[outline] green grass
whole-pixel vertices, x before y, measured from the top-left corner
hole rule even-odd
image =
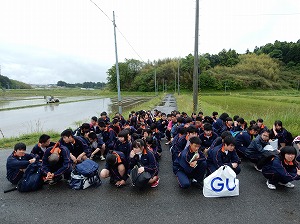
[[[25,143],[27,147],[28,146],[32,146],[38,143],[38,140],[41,135],[45,133],[37,132],[36,133],[26,134],[21,135],[17,137],[5,138],[0,139],[0,149],[5,148],[13,148],[16,143],[21,142]],[[51,135],[51,141],[58,141],[60,137],[60,133],[58,133],[54,131],[48,131],[47,133],[50,137]],[[32,149],[27,149],[27,151],[31,150]]]
[[[262,95],[263,91],[260,95],[254,97],[254,96],[249,97],[249,94],[245,94],[242,92],[238,94],[226,95],[199,95],[199,99],[198,106],[199,110],[203,111],[205,115],[211,115],[214,110],[220,113],[227,112],[232,118],[235,114],[243,117],[246,121],[255,120],[258,118],[263,118],[266,125],[271,128],[275,120],[280,120],[283,122],[283,126],[295,136],[299,135],[300,125],[300,117],[298,116],[300,109],[300,103],[299,98],[292,96],[294,92],[290,94],[285,93],[285,95],[275,96],[276,92],[275,91],[265,92],[265,95]],[[175,95],[179,111],[184,111],[191,115],[192,109],[192,102],[193,104],[192,93],[188,94],[183,94],[179,96]]]

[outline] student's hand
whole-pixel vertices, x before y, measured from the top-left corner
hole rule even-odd
[[[30,165],[31,164],[35,162],[36,160],[36,158],[33,158],[29,160]]]
[[[136,155],[135,154],[134,150],[131,150],[130,154],[130,158],[132,158]]]
[[[297,170],[297,175],[300,176],[300,169],[296,168]]]
[[[232,168],[237,168],[238,164],[239,163],[232,163]]]
[[[52,180],[54,176],[54,174],[50,172],[48,172],[46,178],[46,180]]]
[[[140,173],[144,172],[144,167],[139,167],[138,169],[138,173]]]
[[[119,181],[117,181],[115,185],[118,187],[125,185],[127,183],[123,180]]]
[[[189,163],[192,168],[195,168],[197,165],[197,161],[192,161],[194,162]]]

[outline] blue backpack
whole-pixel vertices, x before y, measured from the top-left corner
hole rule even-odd
[[[91,186],[93,186],[97,187],[101,185],[101,181],[99,175],[99,165],[95,162],[93,160],[88,159],[86,160],[85,160],[81,163],[76,165],[74,170],[72,171],[71,176],[71,180],[69,184],[70,188],[74,189],[75,190],[85,189]]]
[[[34,162],[36,163],[29,164],[23,176],[19,181],[17,185],[17,190],[21,192],[26,192],[35,191],[41,188],[43,184],[42,178],[41,165],[39,162]]]

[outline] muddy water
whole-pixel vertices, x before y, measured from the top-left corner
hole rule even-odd
[[[0,138],[4,137],[6,138],[34,132],[45,132],[52,130],[60,132],[67,128],[77,128],[79,123],[90,122],[90,118],[93,116],[99,117],[101,112],[105,111],[109,113],[112,111],[118,112],[115,100],[116,99],[105,98],[101,99],[97,99],[66,103],[58,104],[45,104],[44,106],[40,106],[28,108],[9,110],[0,111],[0,129],[2,133],[0,131]],[[131,107],[138,103],[145,102],[151,98],[141,98],[129,98],[124,101],[123,110]],[[36,105],[40,103],[40,99],[35,99],[38,103],[32,105]],[[127,114],[123,116],[126,118]]]

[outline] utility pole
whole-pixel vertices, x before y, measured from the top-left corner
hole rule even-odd
[[[156,68],[155,71],[155,81],[154,79],[155,83],[155,96],[157,96],[157,81],[156,72]]]
[[[199,0],[196,0],[196,4],[195,27],[195,36],[194,55],[194,63],[193,82],[193,112],[195,113],[197,112],[198,104],[198,65],[198,39],[199,33],[198,35],[199,23]]]
[[[174,93],[176,93],[176,87],[177,79],[177,75],[175,71],[174,72],[174,82],[175,88],[174,89]]]
[[[118,62],[117,45],[116,36],[116,32],[115,15],[113,10],[113,21],[114,31],[115,47],[116,64],[117,83],[118,97],[118,102],[119,114],[122,114],[122,108],[121,97],[120,86],[120,82],[119,69]]]
[[[178,86],[177,84],[178,88],[178,95],[180,95],[180,59],[178,59]]]

